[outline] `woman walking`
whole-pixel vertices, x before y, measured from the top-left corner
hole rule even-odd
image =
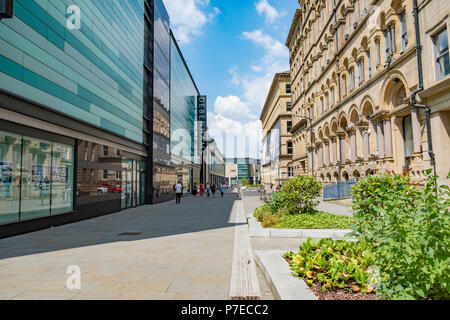
[[[225,188],[223,184],[221,182],[220,187],[221,198],[222,197],[224,197],[224,188]]]
[[[200,196],[203,197],[204,193],[204,186],[202,182],[200,185]]]

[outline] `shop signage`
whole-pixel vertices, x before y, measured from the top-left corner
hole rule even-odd
[[[198,120],[201,124],[202,153],[206,148],[206,139],[205,134],[207,130],[207,97],[205,96],[200,96],[198,97],[197,110],[197,122]]]

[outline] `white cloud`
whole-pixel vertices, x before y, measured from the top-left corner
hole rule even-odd
[[[204,27],[208,23],[212,22],[217,15],[220,14],[220,10],[215,7],[206,12],[206,11],[210,4],[210,0],[165,0],[165,5],[169,13],[171,21],[171,26],[174,31],[175,37],[182,43],[190,43],[193,37],[201,35]]]
[[[274,23],[280,16],[279,12],[273,7],[269,4],[268,0],[260,0],[259,2],[255,3],[256,9],[259,15],[265,15],[266,22],[270,23]]]
[[[214,110],[216,114],[220,115],[233,120],[239,121],[251,119],[256,119],[255,115],[251,114],[248,107],[245,103],[241,101],[239,97],[231,95],[224,98],[220,96],[216,98],[214,107],[215,106]]]
[[[244,101],[251,107],[257,107],[258,110],[261,110],[266,99],[274,74],[283,71],[289,70],[289,50],[281,42],[275,39],[261,30],[254,30],[254,31],[242,33],[242,38],[250,41],[256,45],[264,48],[265,50],[261,60],[253,62],[250,68],[255,73],[250,73],[239,75],[240,82],[244,90],[243,97]]]
[[[215,140],[219,148],[224,154],[227,157],[241,157],[260,158],[260,153],[259,155],[262,132],[262,126],[260,120],[248,121],[244,122],[231,119],[219,114],[208,113],[208,119],[209,133]]]
[[[255,45],[262,46],[266,51],[266,58],[272,59],[275,58],[283,58],[288,59],[288,55],[289,53],[288,48],[279,41],[274,39],[270,35],[266,34],[261,30],[255,30],[250,32],[246,31],[242,33],[242,38],[252,41]]]

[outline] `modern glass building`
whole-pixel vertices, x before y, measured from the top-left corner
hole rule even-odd
[[[198,131],[197,112],[197,101],[200,94],[195,83],[176,40],[172,33],[171,38],[171,116],[170,120],[171,142],[171,152],[172,158],[176,164],[178,180],[182,182],[186,190],[190,190],[194,182],[200,184],[201,158],[199,154]]]
[[[1,18],[0,24],[0,237],[21,233],[119,211],[128,208],[173,199],[172,185],[177,181],[177,167],[171,157],[171,42],[169,17],[161,0],[106,1],[62,0],[13,0],[13,17]],[[175,122],[175,126],[182,125],[192,131],[191,123]],[[174,116],[183,110],[176,104]],[[191,105],[187,102],[186,107],[191,113]]]

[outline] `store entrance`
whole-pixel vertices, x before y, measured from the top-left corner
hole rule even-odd
[[[144,187],[145,179],[145,163],[142,161],[133,160],[129,159],[123,159],[122,164],[122,177],[121,208],[126,209],[136,207],[143,204],[144,199],[145,185]]]

